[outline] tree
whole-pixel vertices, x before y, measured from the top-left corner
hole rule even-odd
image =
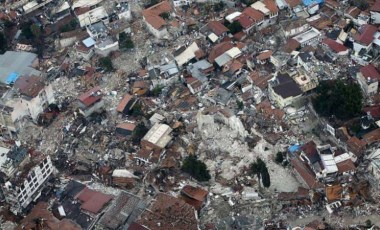
[[[114,70],[111,58],[109,57],[101,57],[103,58],[99,58],[99,63],[100,67],[105,68],[103,69],[107,72],[110,72]]]
[[[244,107],[244,106],[243,102],[239,101],[239,100],[236,101],[238,109],[238,110],[242,110]]]
[[[33,35],[34,38],[39,39],[41,37],[41,33],[42,31],[41,27],[36,24],[32,24],[30,27],[30,30]]]
[[[27,39],[32,39],[34,36],[31,30],[31,26],[32,24],[31,22],[27,22],[27,23],[21,25],[21,36],[22,36]]]
[[[260,187],[260,179],[266,188],[270,186],[270,176],[266,165],[264,161],[263,161],[259,158],[257,158],[256,161],[251,164],[251,173],[257,176],[258,177],[259,185]]]
[[[264,187],[266,188],[270,187],[271,182],[270,181],[270,176],[267,168],[266,167],[263,169],[262,176],[262,182]]]
[[[367,219],[365,222],[367,228],[371,228],[372,227],[372,223],[370,219]]]
[[[237,21],[235,21],[231,23],[226,25],[227,29],[228,28],[231,33],[231,34],[235,34],[242,31],[243,29],[243,28],[239,22]]]
[[[276,155],[275,162],[279,164],[280,164],[284,161],[284,157],[282,152],[278,152]]]
[[[131,114],[134,116],[139,117],[137,116],[141,116],[143,115],[142,108],[141,104],[140,103],[136,103],[133,107],[131,111]]]
[[[7,40],[3,33],[1,31],[0,34],[0,54],[3,54],[7,49]]]
[[[125,33],[126,32],[121,32],[119,35],[119,43],[121,50],[133,49],[134,48],[134,44],[130,36]]]
[[[197,158],[195,155],[190,155],[184,159],[183,164],[181,168],[181,170],[185,172],[190,174],[193,177],[199,181],[207,181],[211,179],[211,177],[207,168],[206,164],[199,160]]]
[[[346,83],[340,80],[336,80],[332,81],[322,81],[316,89],[317,96],[314,98],[313,103],[315,109],[317,113],[321,115],[326,117],[335,116],[339,119],[344,120],[352,118],[359,115],[362,109],[363,99],[362,92],[360,86],[355,83]]]
[[[159,15],[164,19],[167,20],[170,18],[170,14],[168,12],[164,12]]]
[[[148,131],[149,130],[145,127],[144,123],[139,123],[134,130],[132,134],[132,135],[131,139],[133,144],[137,145],[145,135]]]
[[[164,88],[160,85],[156,85],[152,91],[152,95],[156,97],[160,95],[162,91],[162,88]]]

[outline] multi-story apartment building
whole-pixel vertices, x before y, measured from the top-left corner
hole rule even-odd
[[[11,177],[3,184],[2,189],[6,201],[11,207],[11,211],[16,214],[21,212],[33,201],[39,198],[41,192],[44,187],[45,183],[53,172],[53,166],[50,157],[41,155],[41,156],[32,159],[24,164],[21,164]]]

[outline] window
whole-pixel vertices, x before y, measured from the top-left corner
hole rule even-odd
[[[39,165],[39,166],[42,170],[43,166],[43,162],[42,161]]]
[[[47,164],[48,161],[46,157],[43,162],[45,163],[43,164]]]

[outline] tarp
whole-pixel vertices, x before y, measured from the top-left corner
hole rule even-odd
[[[323,0],[303,0],[303,4],[306,6],[309,6],[315,4],[321,4],[325,1]]]
[[[288,151],[292,153],[295,152],[300,149],[300,145],[292,145],[294,146],[290,146],[288,150]]]
[[[12,84],[18,79],[19,75],[18,73],[12,72],[12,73],[8,75],[5,82],[7,83],[5,84]]]

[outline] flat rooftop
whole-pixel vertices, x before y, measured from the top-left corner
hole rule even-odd
[[[294,39],[300,43],[304,43],[316,37],[321,36],[321,33],[316,29],[312,27],[312,28],[305,32],[294,37],[292,38]]]

